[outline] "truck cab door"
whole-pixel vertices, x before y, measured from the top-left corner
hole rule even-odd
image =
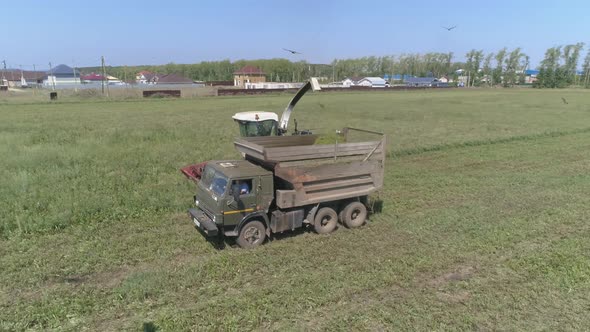
[[[256,178],[249,178],[247,179],[236,179],[232,180],[230,191],[228,197],[228,202],[227,207],[224,212],[224,225],[227,226],[238,225],[243,218],[256,210],[257,195],[256,184]]]

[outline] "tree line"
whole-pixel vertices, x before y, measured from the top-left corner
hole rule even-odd
[[[557,46],[549,48],[545,53],[544,59],[541,63],[539,70],[538,79],[536,86],[543,88],[561,88],[573,85],[581,85],[585,87],[589,87],[590,73],[590,50],[587,54],[582,65],[582,72],[578,72],[578,63],[584,43],[577,43],[563,46]]]
[[[228,60],[208,61],[192,64],[180,64],[170,63],[162,65],[118,66],[107,66],[107,73],[127,81],[134,81],[137,73],[144,70],[160,74],[175,74],[201,81],[232,81],[234,72],[247,65],[253,65],[265,72],[268,81],[281,82],[301,81],[310,76],[320,77],[323,82],[339,81],[347,77],[402,75],[439,78],[445,76],[456,81],[460,79],[466,86],[502,86],[509,87],[525,83],[526,70],[530,68],[530,57],[519,48],[511,49],[503,48],[495,52],[486,53],[482,50],[473,49],[465,54],[465,62],[453,61],[454,53],[431,52],[423,54],[408,54],[339,59],[335,59],[329,64],[312,64],[305,61],[292,61],[283,58],[233,61]],[[539,72],[533,86],[541,88],[559,88],[574,85],[590,86],[590,50],[582,63],[582,72],[578,68],[584,42],[562,46],[555,46],[547,49],[543,60],[538,67]],[[101,67],[80,68],[85,73],[95,72],[100,73]]]

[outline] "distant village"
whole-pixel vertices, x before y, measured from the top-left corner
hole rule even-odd
[[[7,88],[28,88],[33,87],[54,89],[72,88],[80,86],[90,87],[109,86],[127,86],[131,85],[146,86],[158,85],[165,86],[189,85],[198,87],[207,85],[230,86],[243,89],[279,89],[296,88],[300,86],[301,82],[268,82],[266,73],[257,67],[249,65],[243,67],[233,73],[234,77],[233,81],[211,82],[197,81],[175,74],[160,74],[147,71],[141,71],[136,74],[134,81],[124,81],[119,78],[109,75],[104,75],[97,73],[81,74],[79,70],[68,66],[63,63],[46,71],[31,71],[12,69],[4,69],[0,75],[0,86]],[[381,77],[348,77],[341,81],[324,83],[323,85],[329,87],[362,87],[383,88],[393,86],[424,87],[446,87],[450,85],[461,87],[470,79],[463,70],[459,69],[455,74],[455,82],[450,76],[434,77],[417,77],[409,75],[393,74],[395,75],[385,74]],[[535,70],[525,70],[525,85],[534,83],[539,72]]]

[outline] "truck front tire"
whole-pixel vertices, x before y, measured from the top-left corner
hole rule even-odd
[[[326,234],[331,232],[337,227],[338,216],[335,210],[329,207],[322,207],[316,214],[314,221],[314,230],[319,234]]]
[[[359,227],[363,225],[366,219],[367,215],[367,209],[365,205],[361,202],[355,201],[347,205],[342,212],[341,218],[345,226],[349,228],[354,228]]]
[[[266,229],[262,222],[254,220],[247,223],[241,228],[236,242],[240,247],[245,249],[252,248],[256,247],[263,243],[266,237]]]

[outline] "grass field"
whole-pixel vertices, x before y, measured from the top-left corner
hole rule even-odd
[[[277,96],[105,102],[0,103],[0,269],[0,330],[245,330],[562,330],[587,329],[590,321],[590,227],[587,221],[590,216],[590,95],[584,90],[551,91],[495,89],[381,93],[317,94],[306,96],[293,114],[301,127],[328,134],[346,125],[387,132],[390,142],[384,190],[379,194],[385,206],[365,227],[353,230],[342,228],[325,237],[307,231],[279,238],[255,250],[216,249],[193,228],[184,211],[192,205],[193,186],[177,171],[181,167],[202,160],[239,157],[230,143],[237,130],[230,118],[234,112],[254,110],[280,111],[291,96]]]

